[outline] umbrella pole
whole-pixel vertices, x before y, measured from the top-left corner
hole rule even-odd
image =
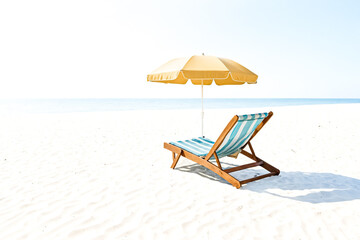
[[[204,129],[204,115],[203,100],[203,80],[201,80],[201,95],[202,111],[201,115],[202,121],[202,130],[201,135],[204,139],[203,127]]]

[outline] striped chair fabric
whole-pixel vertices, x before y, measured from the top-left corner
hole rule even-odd
[[[263,120],[269,113],[259,113],[257,114],[239,115],[237,123],[233,127],[225,137],[222,143],[216,151],[219,158],[231,155],[239,151],[246,144],[256,128]],[[183,141],[169,142],[171,144],[179,147],[200,157],[203,157],[207,155],[215,142],[209,139],[201,137]]]

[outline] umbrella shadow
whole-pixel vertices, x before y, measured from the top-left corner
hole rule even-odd
[[[350,201],[353,200],[360,199],[360,179],[354,178],[332,173],[306,172],[284,172],[282,171],[279,176],[275,176],[249,183],[243,186],[242,189],[244,189],[260,193],[266,193],[278,197],[290,199],[298,201],[316,204],[319,203],[326,203]],[[202,166],[195,164],[178,167],[175,169],[185,172],[195,173],[203,177],[226,184],[230,184],[218,175]],[[260,175],[266,172],[261,169],[248,169],[231,174],[235,177],[240,180]]]

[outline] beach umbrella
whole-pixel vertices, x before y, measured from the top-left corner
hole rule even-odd
[[[202,136],[204,136],[203,131],[203,121],[204,117],[203,100],[203,85],[210,85],[214,82],[218,85],[241,85],[245,83],[253,84],[257,83],[258,76],[249,70],[233,60],[211,56],[199,55],[201,56],[193,56],[185,58],[176,58],[162,65],[151,73],[147,75],[147,81],[156,82],[178,84],[186,84],[190,80],[195,85],[201,85],[201,101],[202,105],[201,118],[202,125],[201,126]]]

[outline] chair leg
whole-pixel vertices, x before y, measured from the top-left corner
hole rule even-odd
[[[223,170],[221,164],[217,155],[215,151],[214,156],[215,157],[218,167],[221,169],[219,170]]]
[[[250,142],[249,141],[248,145],[250,149],[251,153],[246,151],[242,149],[240,153],[251,159],[255,162],[235,167],[226,169],[224,171],[228,173],[254,167],[259,166],[263,168],[269,172],[269,173],[258,176],[240,181],[241,185],[264,178],[280,174],[280,170],[271,165],[263,160],[257,157],[252,146]]]
[[[261,165],[258,166],[260,166],[272,173],[276,174],[274,175],[278,175],[280,174],[280,170],[271,165],[258,157],[244,150],[243,150],[239,153],[241,153],[246,156],[252,159],[257,162],[261,162]]]
[[[196,162],[210,170],[217,174],[228,182],[232,185],[237,188],[240,188],[241,186],[241,185],[240,181],[235,178],[228,173],[223,170],[210,162],[205,160],[201,158],[197,158],[199,159],[190,159]]]
[[[172,162],[171,168],[174,169],[177,164],[179,159],[180,159],[181,153],[181,152],[176,156],[177,155],[173,152],[172,151],[173,160],[173,164]]]
[[[240,181],[236,179],[232,176],[217,166],[206,160],[205,159],[195,155],[191,153],[181,149],[173,145],[166,143],[164,143],[164,148],[170,150],[172,153],[173,159],[173,163],[171,167],[171,168],[175,168],[176,165],[180,157],[181,156],[182,156],[199,164],[203,166],[217,174],[235,187],[240,189],[241,185]]]

